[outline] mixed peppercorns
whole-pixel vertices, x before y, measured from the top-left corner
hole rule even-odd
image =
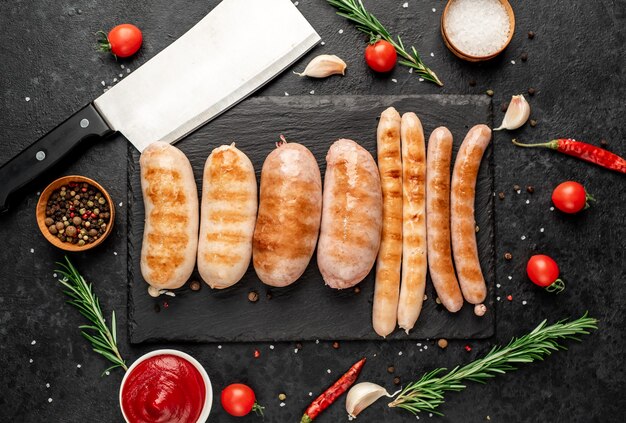
[[[111,218],[110,206],[102,192],[93,186],[87,183],[70,182],[56,190],[51,194],[47,202],[45,223],[49,232],[63,242],[74,244],[81,246],[92,243],[99,239],[107,230]]]

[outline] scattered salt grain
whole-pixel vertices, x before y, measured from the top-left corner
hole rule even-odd
[[[550,211],[554,211],[554,207],[550,207]]]
[[[217,347],[218,349],[222,349],[222,345],[218,345]]]
[[[279,405],[281,406],[279,407],[284,407],[286,404],[283,402],[282,401]]]
[[[309,396],[313,396],[313,393],[311,392],[308,393]]]
[[[113,253],[116,257],[118,254],[115,250]]]
[[[404,8],[408,8],[408,2],[404,2],[406,3],[403,3],[402,7]]]
[[[53,273],[53,277],[56,278],[57,278],[58,275],[55,273]]]
[[[427,345],[424,345],[423,349],[425,350],[429,347]]]
[[[526,204],[529,204],[530,202],[530,201],[528,198],[526,201]]]
[[[496,287],[499,288],[501,287],[501,284],[496,284]]]
[[[343,34],[344,30],[343,32],[343,29],[341,29],[337,32],[340,34]]]
[[[476,56],[486,56],[497,52],[506,44],[510,30],[510,21],[506,10],[499,0],[456,0],[450,4],[444,24],[448,36],[452,44],[461,51]]]
[[[325,45],[325,41],[321,41],[321,43],[320,43],[322,46]]]
[[[54,400],[52,398],[48,398],[48,402],[50,403]]]
[[[313,91],[312,89],[309,93],[312,95],[315,93],[314,89]]]
[[[519,194],[521,193],[521,190],[516,190],[516,193]]]
[[[40,194],[42,193],[38,191],[36,194],[38,196],[42,195]]]
[[[127,70],[126,68],[126,73],[130,73],[131,71],[129,67]]]
[[[272,350],[275,348],[274,345],[270,345],[269,348]]]
[[[523,302],[522,300],[522,305],[526,305],[527,303],[527,302],[525,299]]]
[[[329,369],[327,369],[327,373],[330,374],[331,372],[331,370]]]
[[[30,97],[25,97],[25,101],[28,102],[31,100]]]
[[[33,340],[31,343],[31,345],[35,345],[36,344],[36,340]]]
[[[395,83],[399,82],[396,80],[398,79],[393,78],[390,80]]]
[[[123,74],[121,73],[117,75],[120,77],[118,78],[123,78]]]
[[[285,96],[289,96],[289,93],[287,92],[284,93]]]
[[[525,234],[524,236],[523,234],[521,237],[521,240],[525,240],[526,238]]]
[[[417,79],[420,81],[418,82],[422,82],[425,80],[422,78]]]
[[[432,57],[434,57],[434,52],[431,52],[430,55]]]
[[[436,8],[432,8],[432,12],[435,13],[436,12]]]
[[[33,358],[29,359],[29,363],[33,364],[31,363],[33,363],[33,359],[31,359]]]
[[[107,86],[106,85],[105,81],[101,81],[101,85],[103,86]]]
[[[317,344],[319,344],[319,340],[318,339],[314,342]]]
[[[109,370],[108,372],[107,370],[105,373],[106,376],[109,376],[110,374]]]
[[[402,356],[403,352],[401,351],[399,351],[398,354],[400,356]]]
[[[296,349],[298,348],[294,349],[294,353],[297,354],[298,353],[298,349]]]
[[[80,368],[83,366],[81,364],[76,364],[78,365],[75,367]]]
[[[544,227],[540,228],[540,232],[544,233],[542,232],[544,232],[544,228],[542,228]]]
[[[421,343],[417,343],[417,344],[415,345],[419,347],[423,345]]]
[[[296,0],[294,3],[295,6],[298,6],[299,4],[298,0],[297,2]]]
[[[119,207],[122,207],[123,206],[123,202],[120,202],[119,205]]]
[[[30,250],[31,251],[29,252],[34,254],[34,250],[32,247]]]
[[[511,64],[514,65],[516,64],[515,60],[511,60]]]
[[[115,83],[119,80],[116,78],[115,78],[113,79],[113,83]]]
[[[500,301],[500,297],[499,296],[495,299],[498,301]]]
[[[413,73],[413,68],[409,68],[409,69],[408,73],[411,74]]]
[[[508,277],[509,280],[512,280],[513,278],[510,274]]]
[[[120,67],[122,69],[126,68],[125,67],[125,65],[121,64]]]
[[[47,387],[45,388],[50,388],[50,384],[48,383],[47,382],[45,386]]]

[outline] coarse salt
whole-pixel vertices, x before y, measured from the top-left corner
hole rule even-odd
[[[315,93],[314,89],[313,91],[312,89],[309,93],[312,95]]]
[[[47,387],[45,388],[50,388],[50,384],[48,383],[47,382],[45,386]]]
[[[325,41],[321,41],[321,43],[320,43],[322,46],[325,45]]]
[[[48,402],[50,403],[54,400],[52,398],[48,398]]]
[[[521,237],[521,240],[525,240],[526,238],[525,234],[524,236],[523,234]]]
[[[34,253],[34,249],[32,247],[30,250],[30,253]]]
[[[283,402],[282,401],[279,405],[281,406],[279,407],[284,407],[286,404]]]
[[[275,348],[274,345],[270,345],[269,348],[272,350]]]
[[[544,228],[542,228],[544,227],[540,228],[540,232],[544,233],[542,232],[544,232]]]
[[[432,8],[432,12],[435,13],[436,12],[436,8]]]
[[[343,34],[344,30],[342,29],[341,28],[338,32],[339,34]]]
[[[510,30],[510,21],[506,10],[499,0],[453,0],[449,7],[444,24],[448,38],[455,47],[465,53],[475,56],[487,56],[498,52],[506,43]]]
[[[394,83],[397,83],[398,82],[397,79],[393,78],[390,80]]]
[[[33,340],[31,343],[31,345],[35,345],[36,344],[36,340]]]
[[[331,372],[331,370],[329,369],[327,369],[327,373],[330,374]]]
[[[402,7],[404,8],[408,8],[408,2],[404,2],[406,3],[403,3]]]

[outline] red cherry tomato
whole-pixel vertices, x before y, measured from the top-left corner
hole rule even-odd
[[[584,187],[580,183],[572,181],[568,181],[560,184],[555,188],[552,194],[552,200],[555,206],[560,210],[566,213],[570,213],[571,214],[576,213],[590,206],[589,205],[586,200],[595,200],[591,196],[587,194]]]
[[[262,407],[257,404],[254,391],[247,385],[239,383],[228,385],[221,393],[221,403],[226,412],[234,416],[240,417],[248,414],[254,410],[254,411],[262,414]]]
[[[529,260],[526,268],[528,276],[533,283],[545,289],[550,292],[561,292],[565,287],[564,282],[559,278],[559,268],[557,264],[553,259],[546,255],[534,255]]]
[[[392,44],[384,40],[379,40],[374,43],[367,46],[365,50],[365,58],[368,66],[376,72],[388,72],[394,68],[397,60],[397,54],[395,49]]]
[[[125,58],[133,55],[140,49],[142,42],[142,33],[135,25],[129,24],[122,24],[115,27],[109,31],[106,41],[101,41],[101,48],[105,51],[109,51],[115,55],[115,56]]]

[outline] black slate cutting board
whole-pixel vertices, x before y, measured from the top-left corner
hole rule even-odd
[[[176,292],[176,297],[162,296],[157,299],[150,297],[139,267],[144,218],[144,207],[140,185],[139,152],[129,146],[129,236],[128,240],[129,292],[129,330],[132,344],[150,341],[230,342],[327,340],[369,340],[382,339],[372,330],[371,315],[374,281],[374,271],[359,285],[360,293],[353,290],[335,291],[324,285],[314,257],[300,280],[288,287],[279,289],[266,286],[256,277],[252,264],[239,284],[224,290],[212,290],[202,282],[200,291],[189,290],[189,283]],[[491,124],[491,101],[484,96],[422,95],[418,96],[310,96],[258,97],[247,100],[176,144],[189,157],[200,193],[204,163],[210,152],[221,144],[233,142],[250,157],[255,167],[258,182],[263,162],[283,133],[287,139],[305,144],[317,158],[323,177],[325,169],[325,155],[332,142],[341,137],[354,139],[376,156],[376,134],[377,118],[386,107],[393,106],[400,112],[415,111],[421,119],[427,137],[436,126],[446,125],[454,135],[454,157],[469,127],[478,123]],[[451,314],[435,301],[436,295],[429,278],[426,292],[428,297],[416,326],[409,336],[399,329],[387,339],[464,338],[486,338],[494,334],[493,294],[495,281],[492,147],[485,154],[477,182],[476,219],[480,229],[477,235],[482,268],[489,287],[489,294],[486,303],[490,311],[480,319],[473,314],[473,306],[466,304],[460,312]],[[259,300],[253,303],[248,300],[248,293],[253,290],[259,293]],[[201,280],[196,271],[190,280]]]

